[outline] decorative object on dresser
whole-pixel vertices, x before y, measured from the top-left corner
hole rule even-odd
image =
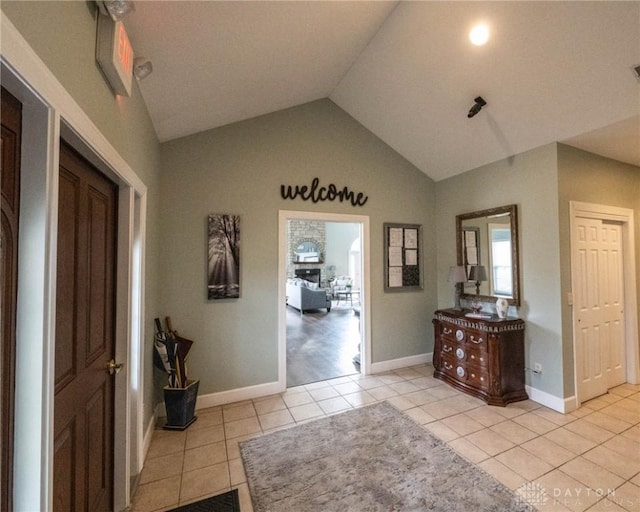
[[[524,321],[516,318],[500,319],[492,315],[483,315],[452,309],[435,311],[433,320],[435,336],[433,361],[435,377],[470,395],[483,399],[490,405],[505,406],[509,403],[528,399],[525,389],[524,358]]]
[[[496,310],[497,314],[500,319],[504,319],[508,316],[507,315],[509,304],[507,299],[501,297],[497,299],[496,304]]]

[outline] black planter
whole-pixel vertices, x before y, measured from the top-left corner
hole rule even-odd
[[[187,387],[183,388],[171,388],[166,386],[163,388],[165,405],[167,417],[167,423],[163,428],[169,430],[184,430],[198,418],[194,414],[199,384],[199,380],[189,381]]]

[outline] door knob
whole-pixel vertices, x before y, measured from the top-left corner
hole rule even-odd
[[[111,359],[106,365],[107,370],[110,375],[114,375],[116,374],[122,369],[123,365],[122,363],[118,364],[116,363],[114,359]]]

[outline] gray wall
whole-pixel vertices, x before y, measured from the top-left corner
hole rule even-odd
[[[453,303],[453,288],[446,280],[449,265],[455,264],[455,214],[512,203],[518,204],[520,223],[520,260],[523,303],[518,313],[527,321],[526,342],[527,364],[542,363],[543,375],[526,377],[531,385],[558,397],[573,394],[573,364],[570,312],[563,302],[570,278],[568,248],[568,200],[577,200],[635,208],[637,234],[640,229],[640,189],[638,168],[591,155],[566,146],[551,144],[435,184],[327,99],[159,145],[136,83],[131,98],[114,98],[95,60],[96,15],[94,2],[21,2],[2,0],[0,8],[148,188],[146,312],[146,332],[153,333],[152,317],[171,315],[177,328],[197,341],[191,363],[191,374],[202,379],[202,392],[212,392],[276,380],[277,343],[277,211],[283,209],[365,214],[371,217],[372,321],[373,361],[381,361],[432,351],[431,311],[437,306],[448,307]],[[218,211],[242,214],[242,298],[235,301],[207,302],[205,292],[205,223],[207,215]],[[420,223],[424,225],[425,289],[420,292],[389,294],[382,293],[382,222]],[[316,203],[280,199],[279,184],[309,184],[314,177],[368,194],[370,199],[362,209],[338,203]],[[150,419],[154,402],[150,356],[145,371],[145,420]],[[152,336],[147,336],[147,354],[152,354]],[[163,172],[158,178],[161,155]]]
[[[335,276],[347,275],[349,270],[349,252],[352,244],[359,236],[359,225],[348,223],[327,223],[326,230],[327,243],[325,265],[335,265]]]
[[[634,209],[635,213],[636,269],[636,284],[637,295],[640,299],[640,223],[640,168],[595,155],[569,146],[558,144],[558,167],[560,230],[560,257],[562,272],[561,289],[563,298],[567,298],[567,294],[571,289],[571,261],[569,201],[578,201]],[[573,343],[572,309],[564,299],[562,305],[562,314],[565,376],[564,381],[568,396],[574,392]],[[640,301],[638,316],[640,319]]]
[[[564,397],[562,330],[560,302],[560,259],[556,144],[550,144],[436,183],[438,276],[438,305],[443,308],[452,306],[454,291],[452,284],[447,282],[448,268],[456,263],[455,217],[459,214],[516,203],[518,210],[520,243],[519,248],[520,261],[521,303],[518,313],[526,322],[525,340],[526,366],[532,368],[534,363],[541,363],[544,371],[539,377],[527,371],[527,384],[557,397]],[[493,303],[484,308],[494,308]]]
[[[560,398],[572,396],[575,392],[571,310],[565,299],[571,287],[569,202],[573,200],[635,209],[636,242],[640,240],[640,169],[564,145],[554,143],[471,171],[436,184],[439,307],[449,307],[453,301],[453,287],[447,280],[448,267],[456,262],[455,215],[512,203],[518,205],[520,244],[521,307],[516,311],[527,323],[525,338],[526,350],[526,366],[531,368],[535,362],[543,364],[543,372],[540,376],[527,371],[527,384]],[[640,263],[640,251],[636,251],[636,270]],[[636,288],[640,296],[640,275]]]
[[[158,251],[158,172],[159,144],[135,79],[131,98],[115,98],[95,61],[96,17],[94,2],[74,1],[19,2],[3,0],[0,4],[2,14],[7,16],[60,82],[148,188],[148,204],[146,259],[145,263],[147,278],[145,291],[146,309],[145,322],[147,333],[153,333],[153,318],[157,309],[156,298]],[[146,359],[144,409],[145,427],[151,418],[155,403],[152,375],[151,356]],[[152,354],[152,334],[147,339],[146,354]]]
[[[201,379],[200,394],[277,381],[277,314],[278,278],[278,211],[282,209],[368,215],[371,223],[371,286],[372,354],[374,362],[425,353],[432,350],[431,314],[436,304],[435,270],[434,183],[329,100],[320,100],[300,106],[162,144],[161,149],[162,242],[161,257],[161,309],[184,335],[195,340],[189,365],[190,375]],[[241,299],[225,301],[207,301],[205,293],[205,221],[208,213],[241,214]],[[383,294],[383,222],[417,223],[424,226],[425,267],[425,289],[419,292]],[[365,193],[370,198],[363,208],[343,203],[282,200],[279,185],[309,185],[316,176],[325,185],[331,183]]]

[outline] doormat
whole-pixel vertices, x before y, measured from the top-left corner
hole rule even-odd
[[[258,437],[241,443],[241,451],[253,504],[254,512],[324,512],[328,511],[377,512],[429,511],[436,512],[529,512],[533,510],[524,500],[491,476],[459,455],[445,443],[433,436],[388,403],[382,402]]]
[[[232,490],[200,501],[185,505],[172,509],[167,512],[240,512],[239,498],[237,489]]]

